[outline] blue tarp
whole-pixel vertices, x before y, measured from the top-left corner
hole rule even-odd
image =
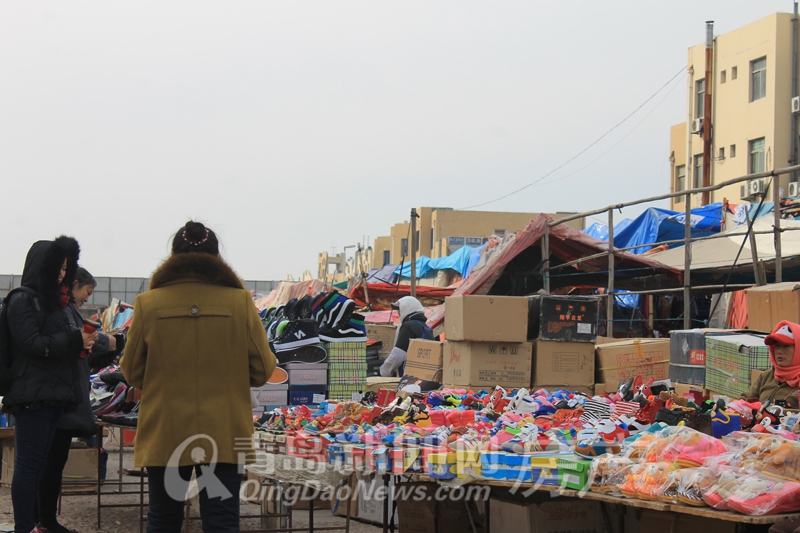
[[[471,255],[474,249],[469,246],[462,246],[459,250],[448,256],[436,259],[432,259],[426,256],[419,257],[416,261],[416,277],[425,277],[429,272],[447,269],[451,269],[456,271],[463,276],[467,270],[467,266]],[[411,274],[411,264],[404,264],[401,272],[399,265],[395,271],[395,275],[399,275],[404,278],[410,278]]]
[[[467,264],[465,272],[462,276],[463,278],[467,278],[473,269],[479,261],[482,253],[488,242],[478,247],[474,248],[470,254]]]
[[[633,246],[669,240],[682,239],[684,235],[684,225],[685,213],[657,208],[649,208],[634,220],[626,219],[614,227],[614,245],[618,248],[625,248]],[[722,215],[722,203],[715,203],[706,206],[695,208],[691,212],[692,237],[714,234],[720,232]],[[582,232],[601,240],[608,240],[607,226],[596,223]],[[643,247],[628,250],[632,253],[641,254],[647,251],[652,247]]]
[[[367,283],[377,283],[382,282],[391,284],[395,282],[395,272],[399,265],[388,264],[379,269],[371,269],[367,275]]]

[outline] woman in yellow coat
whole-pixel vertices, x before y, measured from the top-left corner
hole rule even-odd
[[[262,386],[274,370],[276,362],[250,294],[235,273],[219,256],[219,244],[215,233],[200,223],[190,221],[176,233],[172,243],[172,254],[151,277],[149,290],[136,297],[134,316],[121,366],[127,382],[141,391],[134,456],[135,465],[148,469],[149,489],[148,533],[179,532],[182,526],[183,508],[192,469],[196,471],[204,531],[239,531],[239,491],[242,464],[253,460],[253,429],[250,388]]]

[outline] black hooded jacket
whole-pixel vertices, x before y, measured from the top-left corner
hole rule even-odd
[[[63,262],[67,259],[67,271],[63,284],[70,286],[75,277],[80,247],[75,239],[63,236],[53,241],[38,241],[32,246],[27,255],[22,278],[22,285],[36,292],[35,296],[22,292],[14,293],[7,303],[8,325],[10,331],[13,381],[9,392],[3,399],[3,409],[14,413],[20,409],[53,406],[69,410],[84,400],[78,386],[78,357],[84,345],[81,331],[71,329],[66,312],[60,305],[61,290],[58,278]]]

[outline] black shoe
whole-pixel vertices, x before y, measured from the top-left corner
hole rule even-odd
[[[298,319],[311,319],[312,309],[311,305],[312,303],[312,298],[310,295],[306,295],[298,301],[295,310]]]
[[[347,319],[340,322],[334,327],[319,332],[319,338],[325,341],[334,343],[341,342],[366,342],[367,338],[363,315],[355,314],[351,314]],[[347,301],[353,303],[351,299]]]
[[[284,313],[285,317],[289,320],[295,320],[298,318],[297,314],[296,309],[298,302],[298,298],[292,298],[286,305],[284,309]]]
[[[280,337],[274,340],[273,344],[276,351],[286,351],[309,345],[317,344],[320,340],[316,323],[311,319],[292,320],[284,327]]]

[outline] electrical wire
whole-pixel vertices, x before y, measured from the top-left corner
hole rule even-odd
[[[498,198],[481,203],[461,208],[461,210],[466,210],[484,206],[502,200],[520,192],[542,181],[570,163],[582,155],[611,133],[628,120],[640,110],[663,90],[680,75],[685,72],[685,67],[682,66],[680,70],[673,76],[653,94],[649,97],[632,112],[627,116],[575,155],[560,165],[539,178],[528,184]]]

